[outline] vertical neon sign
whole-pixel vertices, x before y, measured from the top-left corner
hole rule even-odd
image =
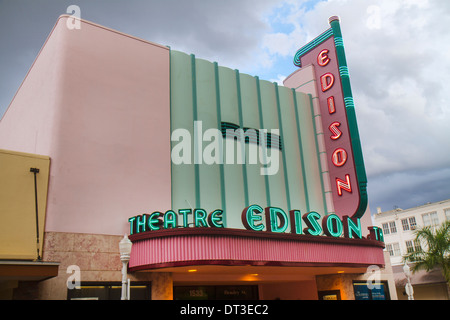
[[[313,65],[316,81],[322,124],[325,131],[325,145],[330,179],[333,195],[333,204],[336,215],[340,217],[348,216],[358,218],[362,217],[367,207],[367,198],[366,187],[367,181],[357,125],[352,94],[350,85],[348,69],[346,61],[339,21],[338,17],[331,17],[329,20],[331,28],[297,51],[294,60],[294,64],[299,67]]]

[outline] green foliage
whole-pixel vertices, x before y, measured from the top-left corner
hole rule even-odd
[[[419,270],[424,270],[429,271],[437,267],[441,268],[448,285],[450,285],[450,221],[446,221],[441,226],[433,228],[434,227],[425,227],[415,231],[416,239],[422,243],[422,248],[403,257],[404,261],[414,262],[415,264],[412,268],[413,273]]]

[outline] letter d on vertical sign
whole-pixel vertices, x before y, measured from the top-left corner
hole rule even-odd
[[[334,82],[334,75],[331,73],[326,73],[320,77],[322,92],[324,92],[328,90],[333,86]]]

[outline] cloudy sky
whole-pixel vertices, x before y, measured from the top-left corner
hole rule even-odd
[[[295,51],[328,28],[328,17],[335,15],[340,17],[368,179],[369,204],[373,214],[379,206],[384,212],[397,206],[404,209],[450,198],[450,31],[450,0],[332,0],[328,1],[278,0],[150,0],[0,0],[0,117],[5,111],[59,15],[66,13],[69,5],[77,5],[80,9],[81,18],[197,56],[266,80],[279,81],[297,69],[292,62]]]

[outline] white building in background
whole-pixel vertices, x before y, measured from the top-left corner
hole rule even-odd
[[[450,219],[450,199],[442,201],[430,203],[424,205],[408,209],[396,209],[384,212],[377,208],[377,212],[373,217],[373,224],[383,229],[385,249],[389,254],[397,289],[398,299],[406,299],[406,295],[404,295],[404,286],[406,279],[403,273],[403,256],[420,248],[423,244],[415,240],[415,230],[427,226],[436,227]],[[421,271],[414,274],[411,281],[414,288],[416,299],[449,299],[449,296],[444,278],[439,270],[434,270],[430,272]]]

